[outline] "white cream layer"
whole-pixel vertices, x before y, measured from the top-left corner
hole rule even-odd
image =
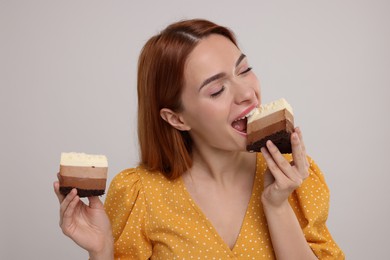
[[[60,165],[67,166],[72,166],[91,167],[91,166],[98,167],[108,167],[108,163],[107,159],[105,155],[94,155],[82,153],[78,153],[73,152],[69,153],[61,153],[61,156]]]
[[[291,105],[283,98],[277,100],[267,104],[262,105],[257,109],[255,111],[252,115],[248,117],[248,124],[259,119],[278,111],[285,109],[287,109],[293,116],[293,111]]]

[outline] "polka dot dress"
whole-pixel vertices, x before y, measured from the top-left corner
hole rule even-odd
[[[148,172],[141,167],[124,170],[115,177],[111,183],[105,202],[106,211],[111,221],[115,243],[115,259],[275,259],[266,220],[260,200],[263,187],[263,175],[266,169],[266,164],[262,154],[257,155],[257,170],[252,194],[242,226],[236,243],[232,249],[224,242],[210,222],[195,203],[187,191],[181,178],[173,181],[168,180],[160,173]],[[329,203],[329,192],[322,174],[316,164],[310,158],[310,176],[290,197],[290,203],[299,221],[305,236],[310,246],[319,259],[344,259],[344,255],[332,238],[325,224],[328,215]],[[288,160],[292,160],[290,155],[286,155]]]

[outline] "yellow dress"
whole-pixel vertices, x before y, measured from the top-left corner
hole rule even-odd
[[[224,242],[210,222],[195,203],[187,191],[181,178],[171,181],[167,179],[160,173],[147,171],[141,167],[124,170],[115,177],[111,183],[105,202],[105,207],[112,224],[114,240],[115,259],[275,259],[266,220],[264,215],[260,198],[263,188],[263,175],[267,167],[263,157],[260,152],[257,156],[257,169],[252,194],[238,238],[235,245],[232,249]],[[345,259],[344,255],[332,238],[326,226],[329,207],[329,191],[321,172],[313,160],[310,159],[310,177],[291,195],[289,200],[301,225],[304,234],[310,246],[319,259]],[[290,155],[286,155],[287,159],[292,160]]]

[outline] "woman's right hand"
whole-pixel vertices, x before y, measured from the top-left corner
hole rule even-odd
[[[73,189],[66,197],[62,195],[59,190],[59,182],[57,181],[52,185],[60,203],[60,220],[59,224],[64,234],[72,239],[75,243],[89,252],[91,259],[113,259],[113,239],[110,221],[104,209],[103,204],[98,197],[88,197],[89,205],[86,205],[77,195],[77,190]]]

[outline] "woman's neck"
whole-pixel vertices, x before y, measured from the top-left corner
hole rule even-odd
[[[197,149],[197,147],[193,147],[193,166],[187,174],[189,174],[191,179],[197,179],[213,181],[217,184],[226,185],[234,184],[238,179],[243,177],[246,175],[253,175],[256,167],[256,153],[226,151],[211,149],[209,147],[201,149]]]

